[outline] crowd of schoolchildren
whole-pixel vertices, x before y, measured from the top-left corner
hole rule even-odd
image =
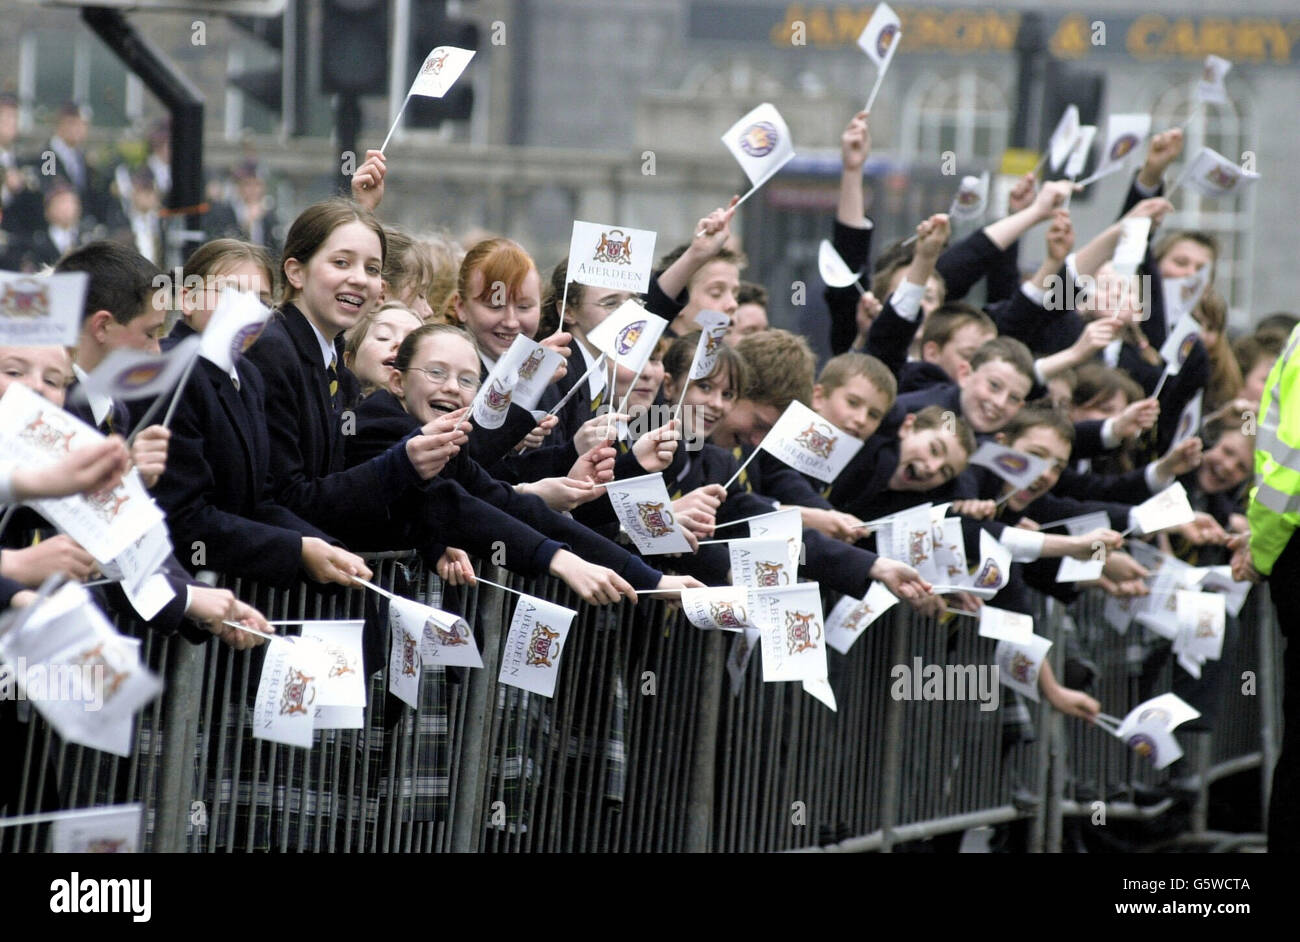
[[[938,596],[911,566],[882,555],[865,523],[928,500],[962,518],[968,559],[977,559],[980,531],[989,531],[1012,553],[1014,575],[990,605],[1028,613],[1028,588],[1071,600],[1081,586],[1055,581],[1059,557],[1092,558],[1098,541],[1108,549],[1099,588],[1118,598],[1146,594],[1148,570],[1124,546],[1133,507],[1178,480],[1196,509],[1196,520],[1152,539],[1160,549],[1201,565],[1228,562],[1246,528],[1243,499],[1253,465],[1253,428],[1264,381],[1296,318],[1271,314],[1251,334],[1229,339],[1224,299],[1213,289],[1216,240],[1197,231],[1165,232],[1164,170],[1181,155],[1182,131],[1155,134],[1117,215],[1151,218],[1153,236],[1136,276],[1118,276],[1110,264],[1122,226],[1076,237],[1067,205],[1074,184],[1023,178],[1011,192],[1008,215],[957,239],[945,214],[921,220],[912,239],[877,247],[863,208],[863,168],[871,145],[866,113],[859,113],[841,136],[843,171],[831,242],[865,286],[824,290],[832,357],[819,368],[805,338],[767,325],[764,288],[741,281],[747,263],[732,234],[734,201],[697,222],[692,240],[661,258],[645,296],[568,281],[565,261],[543,270],[523,246],[501,237],[466,245],[412,234],[381,222],[387,161],[373,150],[352,180],[352,196],[310,205],[288,227],[278,259],[250,241],[215,238],[189,257],[181,311],[155,307],[157,266],[129,244],[100,240],[60,253],[53,270],[90,275],[80,342],[76,348],[0,348],[0,393],[18,381],[111,436],[41,472],[6,467],[0,497],[7,503],[102,489],[134,463],[163,509],[175,547],[206,546],[201,568],[173,558],[164,569],[178,592],[150,626],[245,648],[262,642],[227,622],[272,630],[250,605],[194,579],[196,567],[284,587],[302,580],[347,585],[371,573],[359,552],[414,547],[451,586],[474,580],[473,562],[504,541],[506,567],[522,575],[555,575],[593,606],[635,601],[637,591],[729,584],[728,551],[710,541],[719,525],[782,507],[800,508],[806,553],[799,570],[827,590],[861,598],[876,580],[919,613],[940,617],[949,603],[972,609],[978,600]],[[165,349],[204,329],[225,284],[253,291],[277,306],[261,337],[229,372],[203,359],[184,388],[169,428],[153,425],[123,444],[143,408],[69,392],[114,349]],[[27,508],[4,529],[0,571],[3,605],[24,606],[51,573],[94,578],[95,559]],[[522,333],[567,358],[538,407],[547,417],[514,406],[499,429],[478,428],[466,415],[489,370]],[[805,476],[764,451],[745,462],[791,402],[801,402],[865,445],[831,485]],[[643,558],[621,534],[603,483],[661,471],[694,553]],[[591,369],[600,355],[587,337],[633,296],[668,325],[644,371]],[[1201,330],[1179,373],[1167,378],[1159,351],[1168,333],[1160,283],[1206,269],[1212,278],[1194,313]],[[991,440],[1048,461],[1049,470],[1023,490],[968,462],[980,443]],[[710,309],[735,321],[710,375],[688,381],[699,335],[695,315]],[[1101,709],[1083,678],[1072,688],[1045,666],[1038,681],[1046,702],[1066,714],[1089,720]],[[1076,536],[1039,526],[1092,511],[1104,511],[1110,525]],[[1176,443],[1175,422],[1197,392],[1204,394],[1200,434]],[[1060,281],[1095,282],[1092,291],[1054,292]],[[102,604],[125,610],[125,601],[109,586]],[[982,280],[983,305],[965,300]]]

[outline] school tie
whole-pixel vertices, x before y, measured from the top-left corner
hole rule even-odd
[[[591,400],[591,410],[594,414],[599,409],[603,401],[605,389],[603,387],[600,392],[595,395]]]
[[[107,432],[110,435],[114,434],[113,411],[111,406],[105,418],[105,424]]]
[[[743,467],[737,478],[737,482],[748,492],[752,492],[752,487],[749,482],[748,469]],[[745,457],[741,446],[735,446],[732,450],[733,456],[743,465]]]
[[[338,403],[337,399],[339,387],[339,380],[336,367],[337,359],[337,355],[331,359],[328,370],[330,376],[329,389],[330,402],[332,407],[337,407]]]

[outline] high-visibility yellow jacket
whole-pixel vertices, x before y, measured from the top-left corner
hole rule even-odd
[[[1257,433],[1255,459],[1256,485],[1252,491],[1248,514],[1251,529],[1250,549],[1255,569],[1263,575],[1268,575],[1300,523],[1300,325],[1291,334],[1284,350],[1269,375],[1262,401]]]

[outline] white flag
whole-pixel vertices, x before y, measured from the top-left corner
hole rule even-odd
[[[837,712],[837,702],[832,689],[827,678],[818,678],[816,679],[805,679],[801,682],[803,690],[834,712]]]
[[[316,705],[328,668],[321,646],[317,642],[291,637],[277,637],[268,641],[254,707],[253,737],[309,749],[313,745]]]
[[[1216,198],[1233,195],[1259,179],[1259,173],[1243,169],[1230,160],[1208,147],[1202,147],[1195,157],[1185,167],[1179,179],[1183,183],[1207,197]]]
[[[322,620],[302,622],[301,642],[317,644],[322,669],[318,687],[316,720],[321,719],[321,708],[334,706],[343,707],[364,707],[366,703],[366,688],[362,652],[363,620]],[[316,722],[317,728],[322,728],[322,723]]]
[[[1039,702],[1038,679],[1042,664],[1053,642],[1041,636],[1032,635],[1020,641],[999,641],[995,650],[995,659],[1000,682],[1034,701]]]
[[[1120,634],[1125,634],[1136,613],[1134,610],[1138,600],[1131,598],[1118,598],[1107,594],[1103,610],[1103,619]]]
[[[980,529],[980,544],[981,560],[979,566],[971,577],[971,585],[967,591],[982,598],[991,598],[1009,582],[1012,560],[1012,553],[988,531]]]
[[[752,518],[748,521],[750,536],[756,538],[782,539],[796,543],[801,542],[802,530],[802,518],[798,508],[788,508]]]
[[[99,565],[104,576],[120,582],[124,590],[139,592],[152,575],[157,572],[171,554],[173,547],[166,522],[162,521],[152,527],[129,547],[112,560]],[[147,620],[151,617],[141,614]]]
[[[737,161],[755,190],[774,175],[795,156],[789,130],[775,106],[769,103],[763,103],[749,112],[732,126],[722,137],[722,141]]]
[[[682,610],[689,622],[700,629],[739,632],[746,628],[755,628],[753,617],[755,603],[748,589],[742,586],[723,586],[706,588],[683,589],[681,593]]]
[[[829,240],[824,239],[819,243],[818,258],[818,264],[820,275],[824,283],[831,287],[847,287],[854,284],[857,280],[857,276],[848,266]]]
[[[1180,416],[1172,442],[1171,447],[1175,447],[1183,441],[1198,434],[1201,427],[1203,394],[1204,390],[1200,388],[1184,408]]]
[[[1193,350],[1200,335],[1201,326],[1189,312],[1176,322],[1160,349],[1160,354],[1166,363],[1165,372],[1171,375],[1177,375]]]
[[[1056,581],[1061,583],[1076,582],[1091,582],[1100,579],[1104,571],[1104,560],[1095,559],[1081,560],[1066,556],[1062,558],[1058,570]]]
[[[988,440],[981,445],[970,458],[970,464],[978,465],[989,469],[1019,490],[1030,488],[1051,466],[1051,461],[1015,450]]]
[[[1218,592],[1224,595],[1227,612],[1237,618],[1253,585],[1248,581],[1236,581],[1232,578],[1231,567],[1227,565],[1209,567],[1209,571],[1202,580],[1201,587],[1206,591]]]
[[[1112,257],[1112,265],[1117,275],[1128,276],[1135,274],[1146,253],[1151,226],[1151,219],[1147,216],[1121,219],[1121,235]]]
[[[390,599],[389,613],[390,623],[399,623],[405,632],[420,638],[421,662],[426,665],[436,664],[482,668],[483,662],[471,629],[467,622],[460,616],[406,599]]]
[[[143,812],[143,804],[132,804],[62,812],[51,825],[51,849],[52,853],[101,854],[139,853],[141,849],[140,841]]]
[[[504,423],[512,403],[526,410],[532,410],[537,404],[562,360],[563,355],[519,333],[510,347],[497,361],[471,404],[471,412],[474,422],[482,428],[497,429]]]
[[[1034,621],[1029,615],[984,605],[980,608],[978,632],[980,636],[1016,643],[1026,643],[1033,635]]]
[[[521,595],[515,607],[504,650],[498,679],[500,683],[530,691],[549,698],[553,697],[562,653],[567,646],[567,636],[576,611],[530,595]]]
[[[199,355],[218,366],[222,371],[228,373],[260,336],[272,313],[255,294],[225,288],[221,293],[212,316],[202,334]]]
[[[1117,114],[1109,116],[1107,123],[1107,136],[1099,165],[1086,182],[1095,181],[1125,168],[1149,134],[1152,117],[1148,114]]]
[[[1097,529],[1110,528],[1111,524],[1108,514],[1104,511],[1094,511],[1058,521],[1058,525],[1064,526],[1071,535],[1081,535]]]
[[[1072,152],[1078,139],[1080,128],[1080,115],[1076,104],[1068,105],[1054,130],[1049,142],[1048,163],[1053,172],[1058,172]]]
[[[127,400],[158,397],[173,390],[198,351],[201,340],[199,336],[189,336],[166,353],[157,354],[128,349],[119,349],[111,352],[80,386],[88,393],[95,393],[108,398]]]
[[[931,517],[931,504],[925,503],[894,515],[889,522],[876,530],[877,554],[905,563],[918,571],[922,578],[933,584],[944,584],[947,580],[941,576],[934,558],[934,541]]]
[[[653,555],[666,553],[691,552],[689,543],[676,522],[671,500],[663,480],[661,472],[613,481],[606,484],[606,491],[612,506],[623,527],[643,555]]]
[[[389,615],[390,645],[387,681],[389,692],[413,708],[419,708],[419,688],[422,675],[423,661],[422,653],[423,621],[418,617],[402,617],[407,613],[403,604],[406,600],[390,599]]]
[[[954,223],[972,221],[982,218],[987,208],[990,180],[989,172],[985,171],[978,177],[968,175],[963,177],[949,208],[949,216]]]
[[[1194,521],[1195,516],[1188,500],[1186,492],[1180,483],[1177,482],[1131,510],[1131,518],[1137,524],[1139,535],[1146,535]]]
[[[839,601],[826,619],[827,644],[842,654],[847,654],[851,647],[870,625],[899,601],[882,582],[873,581],[863,599],[859,600],[846,596]]]
[[[78,345],[89,275],[81,271],[40,276],[0,272],[0,346],[57,346],[74,347]]]
[[[425,59],[418,74],[413,82],[408,95],[417,95],[427,97],[442,98],[461,75],[475,54],[475,51],[448,46],[439,46],[432,50]]]
[[[1225,77],[1232,66],[1231,62],[1212,54],[1207,56],[1203,66],[1202,75],[1196,86],[1195,97],[1198,102],[1207,102],[1225,105],[1228,101],[1225,84]]]
[[[901,21],[895,12],[887,3],[881,2],[877,6],[866,26],[858,38],[858,45],[874,62],[879,72],[886,71],[897,49],[898,41],[901,37]]]
[[[758,446],[797,470],[828,483],[833,481],[863,445],[863,441],[849,435],[795,399],[789,405],[782,416]]]
[[[657,234],[653,231],[614,226],[574,220],[569,250],[567,276],[569,280],[585,285],[642,294],[649,290]]]
[[[945,517],[932,520],[933,559],[942,584],[934,587],[935,594],[940,594],[951,585],[955,591],[966,587],[970,581],[965,550],[961,517]]]
[[[1150,758],[1156,769],[1163,769],[1183,756],[1183,751],[1170,731],[1162,727],[1155,721],[1150,720],[1137,724],[1124,739],[1126,745],[1142,758]]]
[[[1072,148],[1067,159],[1064,170],[1066,176],[1072,180],[1076,178],[1083,172],[1094,140],[1097,132],[1097,127],[1090,125],[1081,125]]]
[[[1179,590],[1176,594],[1177,617],[1182,640],[1181,649],[1200,660],[1220,660],[1226,628],[1226,612],[1225,597],[1217,593]]]
[[[1210,267],[1207,265],[1195,273],[1182,278],[1162,279],[1162,294],[1164,302],[1166,324],[1178,325],[1183,318],[1190,317],[1208,284]],[[1199,324],[1192,329],[1199,330]]]
[[[1137,705],[1123,719],[1115,734],[1119,739],[1124,739],[1142,723],[1155,722],[1163,729],[1172,730],[1183,723],[1201,716],[1199,712],[1172,692],[1157,696]]]
[[[701,332],[689,375],[689,380],[697,380],[706,378],[712,374],[716,367],[718,354],[731,322],[729,315],[711,310],[704,310],[695,314],[695,321]]]
[[[761,644],[764,682],[823,679],[828,676],[824,627],[818,583],[803,583],[795,586],[758,590],[754,594],[758,608],[757,617],[762,635]]]
[[[592,330],[588,335],[588,340],[591,345],[634,373],[640,372],[648,361],[667,324],[664,319],[649,312],[637,300],[629,299]]]
[[[734,540],[728,544],[733,585],[757,588],[790,585],[798,582],[798,551],[792,553],[790,543],[783,539],[750,539]]]

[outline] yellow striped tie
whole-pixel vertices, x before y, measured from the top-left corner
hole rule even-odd
[[[746,492],[752,492],[752,487],[749,482],[749,478],[747,468],[742,468],[737,479],[738,483],[745,488]],[[744,464],[745,455],[741,446],[737,446],[732,449],[732,454],[740,463]]]
[[[591,399],[591,410],[594,414],[599,409],[603,401],[605,389],[603,387],[602,390]]]
[[[337,405],[337,398],[339,387],[339,380],[336,367],[337,357],[335,356],[331,361],[328,368],[329,376],[330,374],[329,391],[331,405]]]

